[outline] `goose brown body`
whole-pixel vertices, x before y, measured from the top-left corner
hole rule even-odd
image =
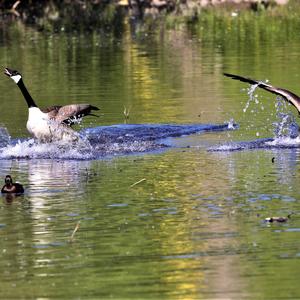
[[[47,107],[48,108],[41,109],[41,111],[47,114],[51,120],[54,120],[60,123],[63,123],[68,125],[72,125],[77,122],[75,121],[82,118],[85,116],[92,115],[94,115],[90,112],[93,110],[99,110],[98,108],[89,104],[69,104],[71,105],[59,106],[58,105]]]

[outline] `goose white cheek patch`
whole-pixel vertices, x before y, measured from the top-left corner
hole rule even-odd
[[[15,75],[13,76],[10,77],[15,81],[13,82],[18,83],[21,78],[21,75]]]

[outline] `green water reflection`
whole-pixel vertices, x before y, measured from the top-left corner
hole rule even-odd
[[[272,135],[272,124],[276,119],[273,95],[259,93],[259,105],[252,104],[247,114],[242,112],[248,97],[241,84],[222,77],[223,70],[269,80],[297,92],[299,73],[299,39],[290,34],[285,44],[281,42],[283,27],[280,35],[269,33],[260,39],[264,26],[232,28],[228,26],[221,35],[211,33],[211,24],[207,23],[209,30],[206,36],[201,28],[190,31],[170,31],[158,36],[135,37],[129,33],[117,40],[94,33],[78,35],[62,33],[54,35],[37,32],[18,24],[1,30],[0,65],[13,67],[21,71],[32,95],[41,106],[73,102],[89,102],[101,107],[101,118],[85,120],[82,127],[122,123],[124,106],[130,108],[130,123],[221,123],[232,118],[241,125],[238,131],[193,136],[185,140],[198,147],[170,149],[164,152],[94,161],[24,160],[1,161],[1,178],[10,173],[26,186],[26,194],[11,201],[3,196],[0,205],[0,257],[1,281],[0,290],[2,298],[163,299],[288,299],[300,297],[299,278],[299,192],[299,149],[259,150],[228,153],[207,152],[205,146],[231,140],[245,140]],[[3,99],[0,103],[1,122],[14,138],[28,136],[25,127],[27,115],[26,106],[16,86],[3,75],[0,84]],[[288,214],[292,211],[296,213],[287,224],[268,224],[261,222],[265,217]],[[78,221],[81,225],[71,243],[70,238]],[[144,178],[140,184],[129,187]]]

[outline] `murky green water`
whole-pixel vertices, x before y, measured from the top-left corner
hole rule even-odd
[[[101,118],[85,120],[81,126],[86,127],[124,123],[123,107],[130,109],[130,123],[222,123],[233,118],[240,126],[239,131],[210,133],[176,139],[175,144],[180,147],[165,151],[88,161],[74,160],[0,160],[2,178],[9,173],[25,185],[26,195],[13,199],[3,197],[0,206],[0,286],[1,298],[126,299],[300,299],[299,274],[300,243],[299,194],[299,149],[256,150],[235,152],[208,152],[207,148],[227,141],[248,140],[273,136],[273,123],[276,119],[274,96],[259,92],[259,104],[251,104],[246,114],[242,111],[249,96],[242,89],[248,87],[221,76],[224,71],[265,79],[299,93],[300,59],[300,39],[283,26],[280,32],[266,32],[258,22],[252,27],[233,27],[214,24],[219,33],[215,33],[211,23],[207,24],[208,32],[201,28],[192,32],[172,31],[159,36],[144,35],[139,38],[126,33],[121,40],[90,33],[79,35],[37,33],[20,25],[2,28],[0,38],[0,65],[13,67],[21,72],[32,95],[41,106],[74,102],[88,102],[101,107]],[[0,79],[0,121],[14,138],[29,136],[25,128],[27,109],[19,91],[12,81],[3,75]],[[286,216],[292,211],[296,214],[285,224],[266,224],[261,221],[268,216]],[[71,239],[72,234],[79,221],[79,228]]]

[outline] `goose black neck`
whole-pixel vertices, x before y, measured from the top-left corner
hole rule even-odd
[[[29,108],[33,107],[37,107],[37,106],[32,98],[24,84],[23,79],[22,81],[22,77],[17,84],[19,87],[27,103],[28,107]]]

